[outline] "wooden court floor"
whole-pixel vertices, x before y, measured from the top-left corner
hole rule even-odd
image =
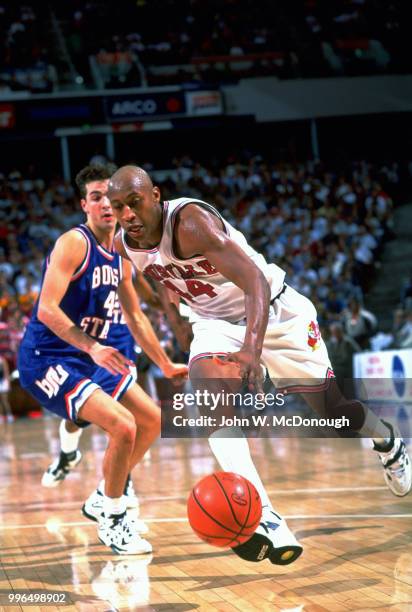
[[[58,420],[47,418],[35,420],[20,420],[8,426],[1,425],[0,454],[0,610],[115,611],[119,610],[187,611],[191,610],[313,612],[385,610],[396,612],[412,611],[412,495],[399,500],[386,490],[376,456],[357,440],[253,440],[252,453],[276,508],[289,518],[289,524],[305,548],[297,563],[282,568],[265,561],[259,564],[245,563],[232,553],[213,548],[197,539],[186,522],[185,507],[187,493],[196,480],[217,468],[205,440],[160,440],[133,477],[141,502],[141,515],[148,521],[154,552],[150,557],[117,557],[97,541],[95,524],[82,517],[80,506],[98,482],[105,439],[94,427],[84,433],[80,443],[84,460],[62,485],[55,489],[43,489],[40,484],[41,474],[58,450]],[[53,603],[9,604],[10,594],[47,594]]]

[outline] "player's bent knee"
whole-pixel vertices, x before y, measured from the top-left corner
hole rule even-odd
[[[160,433],[161,425],[161,419],[160,412],[154,414],[151,419],[149,425],[151,430],[156,431]]]
[[[137,428],[133,418],[129,418],[122,415],[122,416],[117,419],[112,430],[108,433],[118,440],[122,442],[122,444],[131,446],[134,444],[136,436]]]

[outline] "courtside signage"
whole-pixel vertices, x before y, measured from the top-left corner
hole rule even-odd
[[[144,120],[168,116],[181,116],[186,114],[186,105],[185,98],[182,92],[167,93],[161,92],[160,93],[114,96],[106,97],[104,101],[106,119],[111,122],[120,122],[133,120],[137,119]]]

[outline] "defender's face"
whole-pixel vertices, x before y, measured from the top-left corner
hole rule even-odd
[[[160,201],[160,192],[157,187],[149,188],[135,188],[130,191],[116,191],[109,194],[113,211],[117,221],[120,225],[131,238],[137,242],[148,237],[157,229],[159,217],[158,212],[158,205]]]
[[[86,184],[86,197],[81,200],[81,204],[83,209],[91,223],[100,229],[108,231],[115,229],[116,221],[110,201],[107,195],[109,180],[95,181]]]

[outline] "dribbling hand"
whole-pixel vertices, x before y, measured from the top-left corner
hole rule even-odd
[[[96,343],[90,351],[89,355],[97,365],[106,368],[112,375],[121,374],[129,374],[129,366],[134,366],[133,362],[127,358],[119,351],[111,346],[107,346]]]
[[[256,354],[245,350],[240,350],[240,351],[229,353],[225,356],[220,356],[215,358],[215,361],[219,363],[223,366],[229,363],[235,363],[239,368],[239,373],[243,383],[247,385],[249,391],[254,392],[263,392],[263,376],[262,369],[259,358]]]

